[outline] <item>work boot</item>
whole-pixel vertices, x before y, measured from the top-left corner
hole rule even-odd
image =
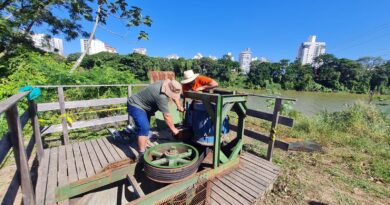
[[[139,152],[139,154],[136,160],[137,163],[142,164],[144,163],[144,152]]]

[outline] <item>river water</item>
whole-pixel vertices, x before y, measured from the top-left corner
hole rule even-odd
[[[368,94],[335,93],[304,92],[292,91],[280,91],[281,96],[284,97],[293,98],[297,100],[292,106],[296,110],[306,115],[311,116],[324,110],[326,110],[330,112],[339,111],[346,108],[349,105],[351,105],[359,101],[368,102],[369,98]],[[266,107],[271,103],[264,98],[258,97],[249,97],[247,104],[248,108],[259,110],[266,110],[270,111],[271,109]],[[378,106],[378,108],[389,115],[390,113],[390,96],[380,96],[374,95],[372,103]],[[244,92],[253,93],[267,95],[265,91],[251,91],[247,90]]]

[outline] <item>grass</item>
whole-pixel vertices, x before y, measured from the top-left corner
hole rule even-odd
[[[261,204],[306,204],[312,201],[330,204],[386,204],[390,198],[390,122],[378,110],[375,106],[362,103],[357,103],[343,111],[331,113],[324,112],[314,117],[297,116],[295,126],[291,128],[279,126],[279,136],[285,136],[315,141],[323,147],[325,153],[284,152],[278,149],[274,153],[273,162],[281,166],[281,173],[272,191]],[[269,132],[269,124],[249,118],[246,125],[258,131]],[[260,154],[265,154],[264,147],[257,142],[253,142],[252,150]]]

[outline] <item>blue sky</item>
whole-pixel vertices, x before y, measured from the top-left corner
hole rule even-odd
[[[248,47],[252,49],[254,56],[263,56],[273,61],[277,61],[281,59],[295,59],[299,44],[307,39],[308,35],[317,35],[317,40],[327,42],[327,53],[331,53],[339,57],[344,57],[355,59],[364,56],[381,56],[386,59],[390,59],[390,0],[384,0],[243,0],[239,1],[227,0],[199,0],[195,1],[177,0],[133,0],[128,2],[142,8],[144,13],[151,16],[153,20],[153,26],[145,29],[149,34],[150,39],[146,41],[136,41],[136,32],[140,29],[132,29],[125,39],[112,34],[100,27],[97,32],[96,37],[116,48],[120,54],[130,53],[135,47],[145,47],[148,51],[148,55],[164,57],[173,53],[186,58],[191,58],[195,53],[200,52],[205,56],[212,55],[219,57],[228,52],[232,52],[236,59],[241,51]],[[125,35],[126,31],[117,19],[108,22],[106,29]],[[64,42],[65,54],[80,51],[79,39],[69,42]],[[89,23],[83,24],[88,31],[93,26]]]

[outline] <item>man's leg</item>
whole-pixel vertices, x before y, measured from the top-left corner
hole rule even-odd
[[[138,150],[140,153],[140,155],[144,153],[145,151],[146,146],[146,142],[147,142],[150,129],[150,126],[147,113],[143,110],[134,106],[128,105],[128,109],[129,115],[131,115],[137,128],[138,144]]]

